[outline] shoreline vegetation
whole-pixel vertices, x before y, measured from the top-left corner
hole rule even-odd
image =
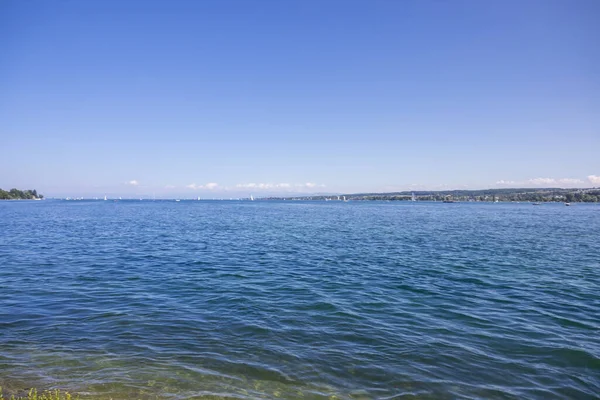
[[[412,201],[414,193],[414,201],[446,201],[450,200],[458,202],[564,202],[568,203],[575,202],[600,202],[600,188],[574,189],[550,188],[524,188],[522,189],[493,189],[471,190],[425,191],[408,191],[385,193],[366,193],[338,195],[320,195],[285,197],[265,197],[260,200],[340,200],[344,199],[355,201]]]
[[[40,200],[45,197],[41,194],[37,193],[37,190],[33,189],[34,190],[19,190],[15,188],[11,189],[10,191],[6,191],[0,188],[0,200]]]
[[[59,389],[52,390],[48,390],[38,393],[37,389],[33,388],[28,391],[26,395],[22,396],[18,396],[13,394],[8,397],[4,397],[2,387],[0,387],[0,400],[76,400],[80,398],[78,396],[74,397],[68,392],[57,390]]]
[[[600,188],[579,188],[575,189],[555,188],[526,188],[518,189],[512,188],[507,189],[455,190],[433,191],[408,191],[381,193],[327,194],[321,194],[297,196],[271,196],[257,197],[256,200],[289,200],[312,201],[411,201],[466,202],[523,202],[546,203],[554,202],[563,203],[600,203]],[[0,200],[40,200],[45,198],[35,190],[19,190],[14,188],[9,191],[0,189]],[[92,198],[71,198],[67,197],[66,200],[89,200]],[[224,199],[213,199],[216,200],[251,200],[251,198]],[[97,196],[94,200],[101,200]],[[159,199],[163,200],[174,200],[172,199]],[[150,199],[145,195],[146,200]]]

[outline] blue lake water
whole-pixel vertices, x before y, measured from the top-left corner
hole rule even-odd
[[[600,393],[600,205],[454,203],[365,202],[107,201],[49,201],[0,203],[0,385],[13,392],[29,387],[69,389],[91,397],[121,399],[260,398],[321,399],[421,398],[444,399],[592,399]]]

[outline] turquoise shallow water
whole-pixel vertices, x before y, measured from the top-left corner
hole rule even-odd
[[[377,398],[592,399],[600,394],[600,206],[577,204],[569,208],[562,205],[379,202],[79,201],[44,201],[40,202],[0,202],[0,385],[13,392],[30,386],[67,388],[92,397],[185,399],[209,397],[244,398]]]

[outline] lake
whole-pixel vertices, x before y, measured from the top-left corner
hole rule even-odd
[[[0,201],[0,385],[11,394],[30,387],[59,388],[80,393],[82,398],[147,399],[236,398],[342,399],[401,398],[444,399],[593,399],[600,393],[600,204],[541,204],[400,202],[204,201],[45,201]]]

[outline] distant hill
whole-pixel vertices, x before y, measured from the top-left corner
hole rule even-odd
[[[496,201],[503,202],[507,201],[532,202],[600,202],[600,188],[574,189],[552,188],[513,188],[511,189],[454,190],[436,191],[408,191],[385,193],[369,193],[339,194],[350,200],[357,200],[361,201],[376,200],[411,201],[413,192],[417,201],[441,201],[445,200],[464,201],[483,201],[492,202]],[[334,195],[318,195],[270,198],[273,199],[322,200],[338,200],[338,194]]]
[[[0,200],[30,200],[41,199],[45,196],[37,193],[36,189],[30,190],[19,190],[14,188],[9,191],[7,191],[0,189]]]

